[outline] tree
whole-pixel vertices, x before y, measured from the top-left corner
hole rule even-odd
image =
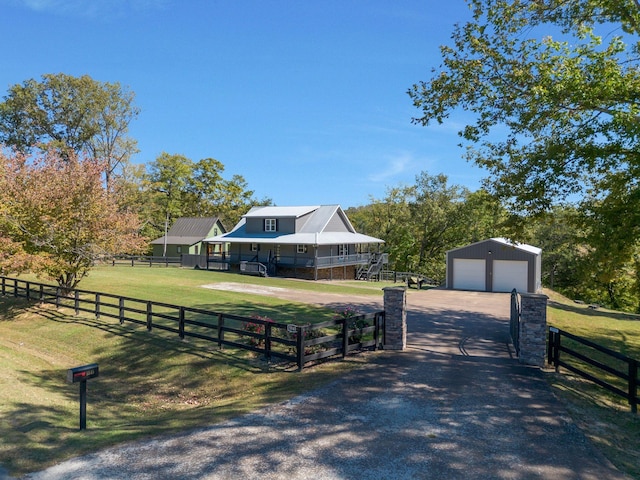
[[[187,203],[186,197],[188,193],[189,180],[192,175],[194,167],[193,162],[185,156],[163,152],[150,166],[148,179],[151,186],[151,190],[155,195],[155,200],[162,208],[165,240],[168,231],[169,225],[174,219],[183,215],[184,209]],[[163,256],[166,255],[166,243],[164,244]]]
[[[607,197],[613,184],[638,177],[640,166],[640,27],[640,9],[637,0],[516,1],[500,0],[470,0],[474,20],[454,28],[452,46],[442,46],[443,65],[433,71],[433,77],[412,87],[408,93],[423,115],[413,121],[423,125],[444,122],[454,110],[462,109],[472,113],[474,119],[458,133],[470,147],[468,157],[489,170],[491,190],[510,202],[513,209],[537,212],[545,211],[562,200],[589,190],[601,197]]]
[[[136,141],[127,136],[129,124],[137,117],[139,110],[134,104],[134,94],[118,83],[98,82],[87,75],[76,77],[64,74],[44,74],[40,82],[33,79],[12,86],[0,107],[0,142],[23,153],[31,153],[36,149],[45,150],[56,147],[64,159],[85,150],[95,159],[105,162],[104,174],[107,185],[111,186],[111,178],[116,169],[136,151]]]
[[[441,174],[433,176],[424,171],[417,175],[415,184],[410,186],[401,186],[388,189],[386,197],[381,200],[372,199],[371,205],[348,211],[349,216],[360,231],[385,240],[384,250],[390,255],[391,268],[398,271],[422,273],[438,281],[443,281],[445,277],[445,252],[449,249],[462,245],[474,234],[478,233],[480,228],[489,230],[490,220],[484,221],[484,206],[472,212],[466,205],[467,199],[472,198],[474,206],[489,205],[489,200],[479,195],[473,196],[463,187],[449,184],[446,176]],[[485,208],[493,213],[495,206]]]
[[[17,273],[28,270],[55,280],[65,292],[70,291],[88,274],[98,255],[121,253],[138,253],[144,249],[147,240],[138,234],[139,222],[135,214],[120,211],[115,196],[104,187],[102,179],[106,165],[91,159],[80,159],[70,152],[63,158],[57,150],[51,150],[38,156],[30,157],[20,153],[11,155],[0,154],[0,258],[5,270]],[[7,255],[17,254],[21,261],[9,264]]]

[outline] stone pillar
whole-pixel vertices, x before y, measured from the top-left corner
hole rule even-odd
[[[540,294],[521,293],[520,307],[521,307],[519,342],[520,348],[519,359],[520,363],[544,367],[546,355],[546,341],[547,325],[546,318],[547,304],[548,296]]]
[[[406,287],[387,287],[383,289],[384,295],[385,324],[384,341],[383,348],[389,350],[402,350],[406,349],[406,337],[407,333],[406,318]]]

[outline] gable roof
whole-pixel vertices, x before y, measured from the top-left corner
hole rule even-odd
[[[246,214],[242,218],[231,232],[205,239],[205,242],[257,243],[274,244],[290,244],[325,245],[379,243],[384,243],[383,240],[356,232],[346,215],[339,205],[321,205],[323,206],[269,207],[254,207]],[[246,233],[246,218],[299,218],[306,215],[310,216],[298,229],[295,233],[270,232]],[[338,214],[348,231],[344,232],[328,231],[327,228],[331,221]]]
[[[494,237],[489,239],[484,240],[460,247],[455,248],[447,251],[446,253],[452,252],[470,247],[470,246],[491,241],[502,244],[502,245],[525,251],[536,255],[540,255],[543,249],[531,245],[514,242],[508,239],[501,237]]]
[[[219,217],[182,217],[177,219],[169,230],[166,237],[166,243],[173,245],[193,245],[202,241],[206,238],[219,220]],[[165,244],[165,237],[163,236],[152,241],[151,244]]]

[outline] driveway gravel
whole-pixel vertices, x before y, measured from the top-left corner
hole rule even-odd
[[[560,403],[556,401],[539,368],[520,365],[513,356],[508,341],[509,295],[434,289],[408,292],[408,350],[371,352],[366,366],[316,391],[229,421],[175,436],[131,443],[73,459],[25,477],[32,480],[92,479],[310,479],[560,479],[608,480],[629,478],[615,469],[574,425]],[[350,297],[302,294],[307,301],[335,306],[355,301]],[[376,308],[376,302],[363,297],[365,308]]]

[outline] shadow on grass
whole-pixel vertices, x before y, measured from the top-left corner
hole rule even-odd
[[[589,306],[575,304],[577,305],[570,305],[550,300],[548,300],[548,306],[550,307],[572,313],[592,317],[601,317],[613,319],[621,321],[640,321],[640,315],[623,312],[618,312],[606,310],[602,310],[598,308],[589,308]]]
[[[124,441],[216,423],[264,405],[281,401],[335,378],[340,367],[299,374],[290,362],[270,363],[253,353],[234,348],[219,349],[216,343],[194,338],[183,340],[175,333],[157,329],[149,331],[142,325],[106,317],[96,318],[89,314],[74,315],[72,310],[0,297],[0,312],[11,312],[15,318],[25,315],[72,328],[62,330],[59,338],[75,358],[82,358],[81,363],[99,363],[100,377],[88,381],[87,431],[79,432],[79,385],[66,383],[66,369],[76,365],[63,365],[59,368],[43,369],[21,369],[15,372],[16,380],[42,397],[31,402],[22,397],[6,404],[0,420],[0,464],[15,475],[43,468],[54,462]],[[259,314],[276,317],[309,318],[326,312],[319,308],[300,304],[256,309],[255,304],[229,305],[229,310],[241,315]]]

